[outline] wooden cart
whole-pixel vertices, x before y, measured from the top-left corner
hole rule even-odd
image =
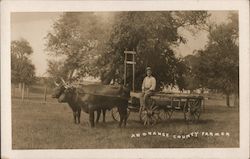
[[[202,96],[198,95],[184,94],[162,93],[161,92],[155,93],[146,101],[146,105],[144,108],[140,107],[140,101],[139,103],[140,93],[133,93],[132,91],[131,95],[131,99],[129,103],[128,110],[128,115],[131,111],[136,112],[138,112],[140,121],[145,125],[153,125],[157,123],[159,121],[170,120],[174,112],[179,111],[177,112],[182,112],[184,117],[185,121],[190,121],[195,122],[199,120],[202,110],[204,107],[204,100]],[[120,121],[119,120],[119,115],[116,109],[112,109],[111,113],[114,120]]]

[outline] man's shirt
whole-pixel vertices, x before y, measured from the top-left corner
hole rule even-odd
[[[146,76],[143,81],[142,86],[142,91],[149,90],[154,91],[156,87],[156,80],[153,76],[147,77],[149,76]]]

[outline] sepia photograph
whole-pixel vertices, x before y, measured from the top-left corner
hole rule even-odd
[[[9,117],[10,121],[9,144],[10,149],[15,151],[34,150],[62,150],[66,152],[76,150],[99,150],[104,153],[119,150],[152,150],[170,150],[186,149],[191,151],[197,149],[236,149],[237,154],[242,147],[241,130],[246,123],[241,123],[241,114],[243,109],[249,111],[249,100],[243,97],[249,97],[249,82],[241,79],[244,73],[249,80],[249,67],[242,71],[241,56],[249,57],[240,52],[241,43],[240,14],[239,9],[202,9],[180,10],[172,8],[164,10],[160,9],[102,10],[94,9],[90,10],[40,11],[9,11],[9,54],[1,54],[2,62],[7,55],[9,59],[9,93],[10,105],[5,105],[10,111]],[[245,85],[245,96],[241,97],[242,85]],[[248,135],[248,125],[245,130]],[[5,85],[2,78],[2,86]],[[148,158],[142,156],[138,158]]]

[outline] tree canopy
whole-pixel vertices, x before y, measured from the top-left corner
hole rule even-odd
[[[62,61],[64,62],[61,69],[65,70],[61,72],[72,74],[69,76],[71,76],[75,69],[78,69],[81,73],[85,75],[91,72],[94,75],[94,68],[93,61],[98,58],[98,54],[97,50],[102,46],[101,44],[107,36],[107,32],[108,28],[103,26],[109,25],[109,23],[103,23],[97,15],[92,12],[79,13],[75,12],[72,13],[68,12],[62,15],[53,25],[53,30],[47,34],[46,38],[47,40],[46,47],[47,45],[47,51],[50,55],[55,56],[60,56],[64,57]],[[57,63],[54,59],[48,63],[52,66],[52,63]]]
[[[202,11],[191,11],[185,12],[179,11],[133,12],[132,12],[118,12],[112,13],[112,18],[101,22],[96,13],[64,13],[53,26],[52,31],[47,36],[47,51],[52,55],[58,55],[65,56],[65,67],[70,70],[77,69],[80,77],[88,75],[100,77],[104,84],[109,84],[111,80],[119,79],[117,81],[123,81],[124,53],[125,50],[134,50],[137,52],[136,59],[136,83],[137,89],[140,88],[140,84],[144,75],[146,66],[151,66],[153,70],[153,75],[156,76],[158,85],[162,82],[166,84],[178,84],[182,89],[183,81],[183,73],[187,69],[181,58],[176,57],[172,47],[185,42],[185,38],[177,31],[181,28],[196,28],[205,24],[209,13]],[[131,70],[128,70],[128,79],[131,79]],[[133,80],[126,80],[131,83]]]
[[[238,18],[237,14],[231,14],[229,17],[229,21],[230,22],[211,26],[209,31],[208,38],[208,42],[205,48],[202,50],[197,51],[195,55],[190,55],[189,60],[187,56],[185,61],[193,60],[192,64],[188,66],[190,66],[192,73],[191,77],[194,78],[200,87],[214,89],[218,90],[226,94],[228,99],[229,100],[229,95],[232,93],[238,93],[239,85],[239,38]],[[229,105],[229,101],[227,101],[228,106]]]
[[[24,39],[19,39],[21,40],[15,40],[11,42],[11,79],[13,83],[24,83],[28,85],[32,84],[34,82],[35,78],[35,66],[34,66],[29,58],[33,51],[28,41]]]

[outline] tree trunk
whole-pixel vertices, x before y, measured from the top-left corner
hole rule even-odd
[[[47,86],[45,86],[44,93],[44,100],[46,103],[47,95]]]
[[[237,93],[235,94],[234,105],[235,107],[239,106],[238,98],[238,94]]]
[[[21,92],[22,102],[24,99],[25,87],[25,83],[22,83],[22,92],[21,90],[22,94]]]
[[[227,107],[230,107],[230,94],[228,92],[226,95],[226,103]]]
[[[19,93],[21,93],[22,89],[22,83],[20,82],[18,86],[19,86]]]
[[[28,85],[26,90],[27,94],[27,98],[29,98],[29,89]]]

